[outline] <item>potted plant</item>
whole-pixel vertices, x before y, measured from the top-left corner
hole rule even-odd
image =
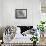
[[[42,35],[43,38],[44,36],[44,29],[45,25],[44,27],[45,22],[42,21],[41,20],[39,25],[37,25],[37,29],[40,30],[40,31]]]
[[[38,40],[37,36],[33,36],[31,40],[32,42],[33,40],[33,46],[36,46],[36,44]]]

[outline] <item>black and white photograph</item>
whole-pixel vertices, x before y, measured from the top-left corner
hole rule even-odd
[[[22,19],[27,18],[27,9],[16,9],[15,12],[15,17],[19,19]]]

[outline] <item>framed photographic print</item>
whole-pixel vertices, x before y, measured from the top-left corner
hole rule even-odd
[[[16,19],[26,19],[27,17],[27,9],[16,9],[15,11],[15,15]]]

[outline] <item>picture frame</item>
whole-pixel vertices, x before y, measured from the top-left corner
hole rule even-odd
[[[15,12],[15,18],[18,19],[26,19],[27,17],[27,9],[16,9]]]

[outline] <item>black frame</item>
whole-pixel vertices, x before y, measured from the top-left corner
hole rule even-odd
[[[27,9],[16,9],[15,12],[15,18],[18,19],[26,19],[27,17]],[[17,14],[17,10],[23,10],[24,11],[25,10],[26,14],[25,12],[26,16],[24,17],[18,17]]]

